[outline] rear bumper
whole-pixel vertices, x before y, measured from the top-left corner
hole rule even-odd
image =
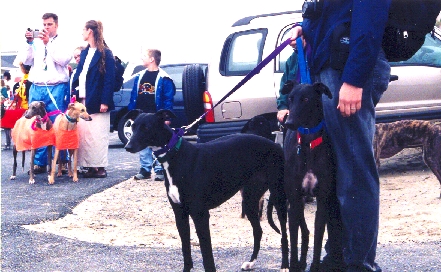
[[[213,123],[205,123],[198,126],[197,133],[197,143],[204,143],[215,139],[224,136],[237,133],[240,133],[245,124],[249,121],[247,120],[240,121],[225,122]]]

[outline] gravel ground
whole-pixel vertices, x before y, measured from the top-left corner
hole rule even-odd
[[[2,271],[181,271],[182,263],[179,239],[172,218],[172,213],[165,197],[165,189],[160,182],[136,182],[130,178],[139,169],[138,156],[124,151],[119,144],[114,132],[110,152],[111,164],[108,169],[109,177],[105,179],[81,179],[76,185],[65,177],[59,178],[53,186],[48,186],[40,174],[35,185],[28,185],[26,173],[19,173],[17,181],[9,181],[11,162],[10,153],[2,152],[2,170],[1,174],[2,196]],[[416,149],[382,161],[381,177],[382,189],[382,217],[377,260],[385,271],[441,271],[441,248],[439,183],[421,160],[421,152]],[[239,218],[238,195],[212,212],[212,232],[215,260],[219,271],[239,271],[241,262],[249,258],[250,251],[248,235],[250,231],[248,222]],[[263,224],[265,236],[255,271],[278,271],[280,254],[274,234],[264,219]],[[196,238],[194,238],[193,249],[195,271],[203,271],[202,262]],[[314,205],[309,205],[309,215],[313,213]]]

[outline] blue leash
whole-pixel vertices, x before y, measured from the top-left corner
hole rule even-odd
[[[296,38],[296,43],[298,55],[298,62],[300,74],[300,83],[307,84],[312,84],[310,73],[308,68],[307,59],[305,56],[305,54],[301,37]]]

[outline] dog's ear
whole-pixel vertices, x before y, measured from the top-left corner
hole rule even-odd
[[[75,104],[73,103],[69,103],[68,108],[69,109],[71,109],[75,107]]]
[[[289,94],[292,90],[294,87],[295,86],[299,84],[295,81],[291,80],[287,80],[284,85],[281,91],[281,94],[284,95]]]
[[[46,104],[42,101],[40,101],[41,105],[44,109],[46,108]]]
[[[325,84],[321,83],[314,83],[313,86],[316,91],[321,94],[324,94],[328,96],[328,98],[332,99],[332,94],[330,90]]]
[[[129,119],[134,120],[142,113],[143,113],[143,111],[139,109],[132,109],[134,110],[130,110],[123,118],[125,119]]]
[[[164,121],[171,120],[169,119],[176,118],[176,115],[171,111],[166,109],[162,109],[162,110],[157,111],[155,115],[159,117]]]

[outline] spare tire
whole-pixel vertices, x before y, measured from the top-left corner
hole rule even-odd
[[[204,113],[203,100],[202,100],[205,89],[205,78],[203,70],[201,64],[192,64],[186,66],[183,71],[182,77],[182,88],[184,103],[184,107],[187,120],[188,124],[192,123]],[[191,128],[193,130],[197,129],[197,125]]]

